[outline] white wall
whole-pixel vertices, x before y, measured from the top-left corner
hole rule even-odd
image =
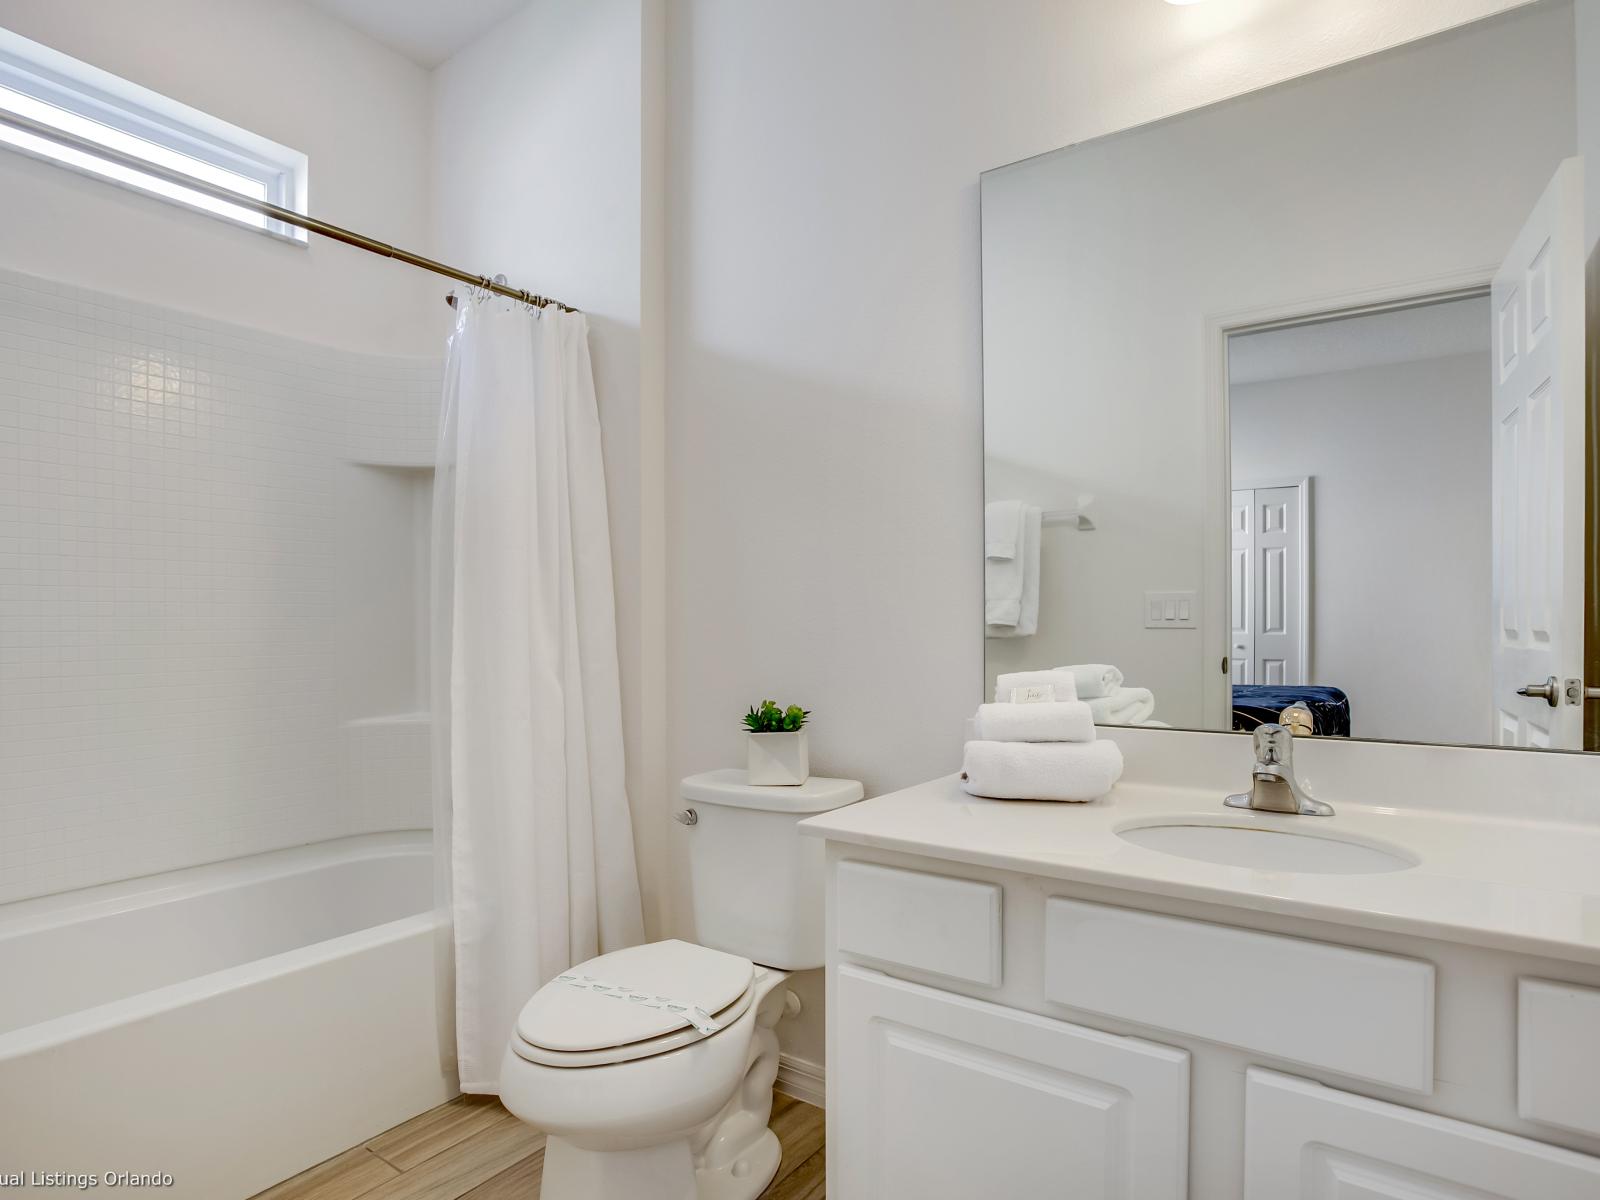
[[[1490,743],[1491,356],[1485,352],[1233,386],[1229,395],[1233,478],[1237,481],[1312,478],[1312,683],[1340,687],[1350,698],[1353,736],[1450,743]]]
[[[977,174],[994,166],[1291,77],[1508,7],[1502,0],[1232,0],[1189,7],[1096,0],[877,0],[825,0],[798,6],[727,0],[675,0],[670,5],[668,435],[670,777],[739,761],[738,715],[749,701],[770,695],[814,709],[814,769],[863,779],[874,794],[956,768],[963,720],[977,702],[983,677],[979,574],[981,431]],[[820,991],[805,984],[813,1016],[786,1035],[794,1052],[821,1059]]]
[[[1119,663],[1128,678],[1155,691],[1158,717],[1181,726],[1202,727],[1204,690],[1218,686],[1217,662],[1200,631],[1144,630],[1142,597],[1145,590],[1203,590],[1205,573],[1207,319],[1248,309],[1292,310],[1362,290],[1476,271],[1486,283],[1558,164],[1576,147],[1571,7],[1550,4],[1187,116],[1008,168],[984,177],[984,350],[987,450],[991,460],[1060,475],[1065,493],[1095,493],[1097,532],[1072,538],[1067,592],[1040,600],[1065,607],[1072,655],[1046,639],[990,640],[992,670],[1081,659]],[[1227,613],[1201,612],[1219,630]]]
[[[148,0],[122,5],[89,0],[0,0],[1,26],[309,155],[311,209],[316,216],[409,248],[418,248],[427,234],[429,77],[421,68],[298,0]],[[10,152],[0,154],[6,220],[0,223],[0,266],[326,344],[404,354],[439,354],[445,326],[439,283],[420,272],[326,240],[290,244]]]
[[[658,927],[660,844],[665,833],[667,794],[661,757],[661,464],[659,343],[640,337],[643,313],[658,313],[659,223],[647,240],[645,180],[648,163],[644,104],[647,62],[646,45],[659,35],[659,10],[648,0],[530,0],[526,7],[436,70],[434,90],[435,245],[441,258],[487,274],[502,272],[517,286],[561,299],[588,314],[605,453],[623,695],[627,774],[649,926]]]
[[[1580,67],[1577,82],[1579,151],[1583,156],[1585,169],[1586,247],[1591,251],[1600,239],[1600,64],[1600,4],[1600,0],[1574,0],[1576,31],[1574,54]]]

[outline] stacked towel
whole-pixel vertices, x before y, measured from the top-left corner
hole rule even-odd
[[[986,637],[1030,637],[1037,629],[1039,601],[1039,550],[1042,513],[1039,508],[1016,501],[994,501],[985,506],[985,547]]]
[[[1029,703],[997,703],[980,705],[977,715],[975,729],[977,739],[998,742],[1090,742],[1096,738],[1095,722],[1089,705],[1082,701],[1064,701]]]
[[[1143,688],[1117,687],[1107,695],[1086,701],[1097,725],[1137,725],[1145,723],[1154,715],[1155,699],[1150,690]]]
[[[1000,799],[1035,799],[1083,802],[1095,799],[1108,792],[1123,770],[1120,752],[1114,743],[1098,741],[1092,704],[1077,700],[1077,681],[1072,668],[1002,674],[996,681],[995,702],[981,705],[972,726],[977,738],[966,743],[962,777],[964,789],[974,795]]]
[[[965,791],[976,796],[1000,799],[1026,799],[1077,802],[1091,801],[1107,794],[1122,774],[1123,762],[1120,750],[1114,741],[1100,740],[1091,742],[1046,744],[988,741],[973,741],[966,744],[961,782]]]
[[[1059,701],[1070,701],[1078,699],[1074,674],[1066,668],[1046,670],[1017,672],[1000,674],[997,679],[994,699],[996,703],[1009,703],[1015,699],[1014,694],[1018,689],[1051,688],[1050,700]]]

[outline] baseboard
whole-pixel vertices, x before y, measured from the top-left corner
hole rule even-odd
[[[781,1057],[774,1089],[793,1098],[820,1108],[825,1106],[825,1071],[822,1065],[783,1053]]]

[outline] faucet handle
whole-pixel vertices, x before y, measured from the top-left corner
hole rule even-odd
[[[1287,728],[1296,737],[1315,736],[1315,717],[1307,703],[1302,700],[1290,704],[1279,713],[1279,722]]]

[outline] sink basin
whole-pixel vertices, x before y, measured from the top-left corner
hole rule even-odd
[[[1237,825],[1175,824],[1146,825],[1118,830],[1118,836],[1136,845],[1167,854],[1213,863],[1271,871],[1328,874],[1368,874],[1404,870],[1416,865],[1416,860],[1397,850],[1309,833],[1272,830]]]

